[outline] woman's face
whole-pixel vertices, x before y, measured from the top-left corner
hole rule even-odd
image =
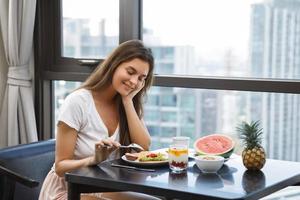
[[[149,64],[141,59],[136,58],[126,62],[121,63],[114,73],[112,80],[112,85],[113,87],[120,95],[125,96],[132,92],[134,90],[138,88],[142,85],[146,78],[148,74],[149,70]]]

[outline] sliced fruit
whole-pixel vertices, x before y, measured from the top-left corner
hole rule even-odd
[[[221,134],[210,134],[212,135],[205,136],[198,139],[194,142],[194,148],[197,153],[197,154],[204,155],[217,155],[222,156],[225,158],[229,158],[233,152],[234,148],[234,142],[229,136]]]

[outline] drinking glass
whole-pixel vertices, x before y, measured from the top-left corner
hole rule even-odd
[[[176,173],[180,173],[186,170],[188,166],[188,147],[187,145],[175,144],[171,144],[169,148],[169,166],[172,172]]]
[[[172,144],[177,145],[177,144],[180,145],[186,145],[188,149],[189,147],[189,145],[190,137],[182,136],[175,136],[177,137],[173,137],[172,140]]]

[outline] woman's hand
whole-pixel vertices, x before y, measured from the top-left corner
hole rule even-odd
[[[122,96],[122,98],[123,102],[127,100],[132,100],[135,95],[142,90],[142,89],[145,85],[145,81],[142,81],[142,82],[138,84],[136,88],[130,92],[127,96]]]
[[[95,155],[90,158],[90,162],[89,165],[94,165],[98,164],[103,161],[107,159],[110,154],[114,151],[119,148],[120,144],[120,143],[111,139],[104,139],[95,144]]]

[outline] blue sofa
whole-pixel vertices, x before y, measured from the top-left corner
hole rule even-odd
[[[52,140],[42,141],[26,144],[0,149],[0,199],[5,200],[34,200],[38,199],[39,193],[44,179],[51,168],[54,162],[55,156],[55,141],[53,138]]]

